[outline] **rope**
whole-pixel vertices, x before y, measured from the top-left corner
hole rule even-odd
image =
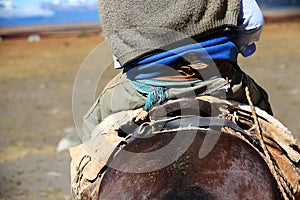
[[[254,122],[255,130],[255,135],[258,139],[264,153],[266,162],[270,170],[278,184],[279,189],[282,195],[284,200],[287,200],[294,199],[293,195],[291,194],[286,182],[281,182],[279,174],[280,174],[273,164],[270,154],[263,140],[263,137],[260,125],[259,126],[258,120],[255,109],[252,102],[250,95],[249,88],[247,87],[245,87],[246,96],[250,107]],[[287,192],[289,194],[290,198],[287,196]]]
[[[201,80],[185,81],[170,81],[152,80],[142,79],[144,80],[140,80],[130,81],[131,86],[139,92],[147,95],[146,102],[143,108],[145,111],[149,111],[152,107],[163,103],[166,99],[166,89],[167,87],[186,86],[190,86],[197,83],[201,82]]]
[[[158,105],[164,102],[166,98],[165,92],[163,87],[154,87],[153,85],[153,90],[147,93],[147,97],[146,102],[143,108],[144,110],[149,111],[153,106]]]
[[[169,88],[178,87],[186,87],[190,86],[191,87],[199,83],[204,81],[202,80],[178,81],[153,80],[150,79],[143,79],[139,80],[129,80],[130,85],[136,90],[141,93],[145,94],[147,96],[146,101],[146,102],[143,108],[145,111],[149,111],[152,107],[163,103],[167,98],[167,97],[166,93]],[[217,90],[224,86],[223,83],[220,87],[216,87],[215,91],[216,90]],[[208,80],[213,81],[215,80],[213,79],[217,77],[213,77]],[[215,90],[211,90],[212,93]]]

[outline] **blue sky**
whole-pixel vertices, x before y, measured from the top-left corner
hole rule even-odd
[[[0,0],[0,18],[15,18],[38,17],[49,17],[55,15],[55,10],[70,9],[70,8],[79,7],[86,7],[95,8],[96,5],[97,7],[97,0]]]
[[[99,22],[99,17],[97,9],[98,0],[0,0],[0,26],[20,26],[27,25],[50,24],[82,23],[89,22]],[[281,8],[295,7],[300,8],[300,0],[257,0],[264,12],[268,10],[273,11],[276,9]]]
[[[76,7],[81,7],[97,9],[97,0],[0,0],[0,18],[15,18],[38,17],[50,17],[54,15],[56,10],[64,10]],[[275,6],[279,6],[281,5],[285,7],[289,5],[294,6],[300,6],[299,0],[258,0],[256,1],[264,7]]]

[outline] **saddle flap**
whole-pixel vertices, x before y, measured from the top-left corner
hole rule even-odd
[[[78,173],[84,174],[84,177],[89,180],[93,180],[97,177],[99,170],[106,164],[103,162],[101,162],[93,157],[94,156],[90,156],[90,154],[87,150],[84,144],[82,144],[77,146],[70,148],[70,155],[72,159],[71,166],[71,178],[74,177],[72,181],[75,180]]]
[[[277,128],[272,124],[265,121],[266,120],[259,119],[259,122],[263,130],[264,136],[271,138],[274,141],[284,150],[287,155],[293,162],[298,163],[300,159],[300,154],[299,149],[297,152],[297,149],[293,148],[293,146],[296,142],[296,140],[292,137],[288,136],[290,135],[285,134]]]

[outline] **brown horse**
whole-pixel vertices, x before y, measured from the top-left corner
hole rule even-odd
[[[174,138],[179,135],[184,138],[189,136],[191,131],[184,130],[180,131],[172,131],[164,133],[159,133],[147,138],[138,138],[127,144],[123,150],[134,153],[132,157],[122,156],[122,154],[117,154],[114,158],[110,166],[119,166],[118,169],[108,168],[102,180],[99,193],[100,199],[185,199],[234,199],[238,200],[247,199],[280,199],[280,194],[277,188],[277,184],[264,160],[257,151],[246,142],[236,136],[227,133],[204,129],[198,129],[195,133],[192,141],[188,148],[182,147],[180,142],[171,149],[168,149],[166,153],[160,156],[149,159],[147,153],[156,151],[171,143]],[[218,139],[213,147],[208,154],[203,157],[199,156],[199,151],[204,143],[205,138],[211,135],[218,135]],[[155,166],[160,166],[162,162],[169,159],[167,155],[176,157],[175,161],[159,168],[155,168]],[[131,169],[138,169],[139,171],[133,173]],[[182,152],[175,156],[174,152]]]

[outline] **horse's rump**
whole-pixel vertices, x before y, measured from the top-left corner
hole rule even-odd
[[[170,143],[174,138],[176,134],[180,134],[184,136],[191,134],[190,131],[180,131],[157,134],[155,136],[145,139],[137,139],[127,145],[123,150],[139,153],[129,159],[117,154],[113,161],[115,165],[123,169],[135,168],[138,163],[140,171],[151,171],[142,173],[131,173],[109,168],[102,179],[99,195],[100,199],[279,199],[279,195],[276,183],[266,164],[260,154],[244,141],[237,137],[223,132],[212,150],[204,158],[199,158],[199,151],[202,147],[204,138],[209,134],[217,135],[221,133],[216,131],[198,130],[192,143],[186,151],[175,161],[158,170],[152,171],[150,169],[159,165],[170,156],[174,156],[171,151],[165,154],[157,157],[156,160],[150,160],[142,154],[152,152],[162,148]],[[180,148],[180,144],[175,148],[176,148]],[[173,150],[177,153],[177,149]]]
[[[94,197],[108,199],[124,197],[124,199],[193,199],[185,195],[191,194],[196,199],[243,199],[247,198],[256,199],[276,199],[280,193],[285,199],[292,198],[299,192],[299,180],[298,171],[300,155],[299,149],[291,135],[282,124],[264,112],[256,109],[258,118],[253,117],[249,107],[241,108],[224,101],[212,98],[195,99],[170,101],[150,112],[149,117],[141,121],[142,126],[132,126],[133,119],[138,118],[135,111],[134,116],[126,114],[122,117],[116,117],[123,122],[113,126],[100,124],[100,133],[90,141],[71,152],[73,166],[72,185],[75,196],[84,199],[84,195],[89,196],[93,192]],[[180,156],[163,167],[160,162],[169,159],[168,156],[177,151],[170,149],[164,157],[155,157],[156,159],[146,160],[150,158],[142,156],[159,150],[169,145],[178,136],[182,138],[183,144],[192,132],[195,136],[186,148],[179,152]],[[208,154],[200,155],[207,137],[218,135],[216,143]],[[123,152],[135,152],[132,157],[123,156]],[[110,141],[111,146],[107,147],[102,141]],[[259,127],[255,127],[255,122],[259,122]],[[88,154],[89,160],[84,160]],[[138,138],[143,136],[148,138]],[[113,168],[108,168],[105,164]],[[115,115],[112,119],[116,119]]]

